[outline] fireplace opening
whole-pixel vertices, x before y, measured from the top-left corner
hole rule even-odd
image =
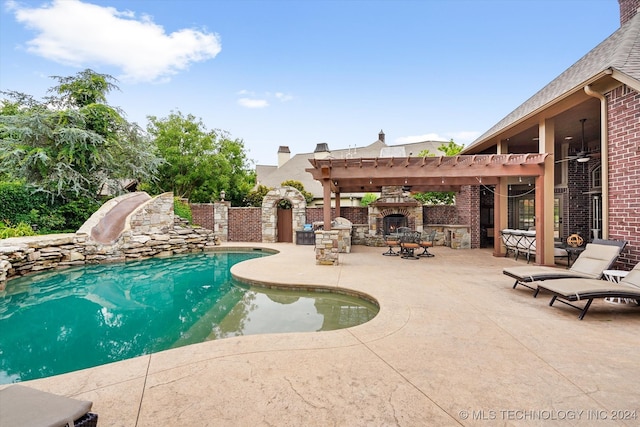
[[[407,216],[400,214],[391,214],[383,217],[383,234],[388,235],[396,232],[399,227],[408,227],[408,220]]]

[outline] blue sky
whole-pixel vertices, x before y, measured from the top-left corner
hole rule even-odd
[[[244,141],[250,159],[259,164],[276,164],[278,146],[289,145],[292,154],[312,152],[318,143],[328,143],[330,150],[370,145],[382,128],[388,144],[435,140],[470,143],[620,27],[617,0],[449,0],[395,1],[255,0],[170,0],[150,1],[71,0],[37,1],[3,1],[0,13],[0,90],[14,90],[41,97],[56,83],[49,76],[70,76],[86,68],[117,77],[120,91],[109,94],[108,102],[123,109],[128,119],[146,127],[148,116],[165,117],[175,110],[201,118],[209,129],[221,129]]]

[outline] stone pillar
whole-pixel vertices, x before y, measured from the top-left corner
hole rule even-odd
[[[229,221],[228,223],[229,214],[230,202],[226,201],[219,201],[214,203],[214,226],[213,230],[216,236],[219,236],[221,241],[226,242],[228,241],[229,227]]]
[[[316,265],[333,265],[335,266],[339,265],[339,243],[338,245],[339,234],[339,230],[320,230],[315,232],[315,236],[316,242],[315,246],[316,258]]]

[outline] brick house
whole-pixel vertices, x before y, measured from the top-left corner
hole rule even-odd
[[[304,168],[313,163],[315,176],[308,186],[318,196],[324,193],[323,212],[316,208],[307,212],[307,221],[328,221],[337,216],[345,216],[347,205],[331,207],[331,199],[340,201],[345,194],[379,191],[382,185],[410,186],[415,191],[456,191],[456,222],[468,225],[471,235],[471,247],[479,247],[487,237],[499,238],[499,230],[505,228],[535,228],[539,244],[536,263],[553,264],[553,241],[564,241],[569,235],[578,234],[588,241],[595,237],[624,240],[630,242],[620,258],[621,267],[629,268],[640,262],[640,13],[640,0],[619,0],[621,25],[618,30],[468,146],[459,157],[425,168],[425,160],[409,157],[393,160],[364,155],[366,150],[360,150],[357,156],[323,156],[312,153],[289,160],[288,151],[282,147],[278,157],[286,157],[281,164],[295,165],[296,176],[288,172],[273,182],[307,175]],[[229,239],[261,241],[259,212],[233,212],[229,211]],[[362,168],[363,162],[375,162],[375,172]],[[371,146],[377,152],[384,141],[382,132],[381,138]],[[497,171],[487,172],[487,162],[497,163]],[[496,244],[494,250],[496,255],[504,254],[504,248]],[[235,227],[234,216],[239,216],[242,227]],[[257,175],[265,177],[276,169],[269,170]],[[481,159],[479,155],[492,155],[491,160]],[[323,178],[322,167],[331,174]],[[238,228],[252,232],[238,234]]]
[[[621,257],[621,262],[627,269],[640,262],[640,12],[640,0],[619,0],[621,25],[618,30],[495,125],[464,150],[462,154],[551,153],[546,164],[544,191],[546,224],[552,222],[554,226],[546,226],[543,232],[547,241],[565,239],[569,234],[579,233],[587,242],[595,237],[626,240],[629,244]],[[523,228],[537,225],[533,205],[534,197],[530,190],[530,183],[512,177],[499,183],[492,189],[508,196],[495,201],[502,206],[494,206],[489,199],[485,208],[506,211],[508,215],[501,217],[495,228]]]

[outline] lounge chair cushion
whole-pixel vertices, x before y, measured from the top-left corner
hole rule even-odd
[[[73,426],[74,421],[80,418],[91,410],[92,402],[74,399],[45,392],[19,385],[12,385],[0,391],[0,425],[5,426],[18,427],[23,426],[27,427],[42,426],[60,427],[68,423]]]
[[[614,283],[609,281],[603,280],[572,278],[534,283],[533,284],[571,301],[594,298],[604,298],[613,295],[618,296],[624,293],[626,298],[640,298],[640,262],[618,283]]]
[[[575,301],[597,297],[598,298],[604,298],[610,295],[617,296],[624,292],[626,298],[640,298],[640,288],[637,288],[614,283],[604,280],[571,278],[556,280],[542,282],[538,284],[539,287],[561,296],[566,300]]]
[[[571,270],[597,278],[601,278],[604,270],[611,266],[617,258],[620,252],[620,248],[616,246],[590,243],[586,245],[586,249],[578,257],[571,267]]]
[[[570,269],[546,266],[517,266],[504,268],[503,273],[519,280],[527,282],[539,280],[545,280],[574,277],[598,279],[602,277],[603,271],[607,269],[614,263],[618,256],[620,251],[620,247],[612,245],[597,244],[589,243]]]

